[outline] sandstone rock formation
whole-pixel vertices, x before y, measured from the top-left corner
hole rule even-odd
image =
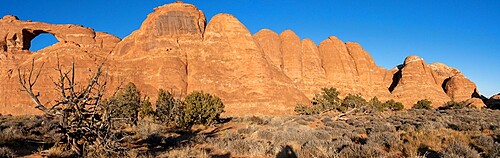
[[[388,90],[388,86],[385,81],[390,79],[386,78],[386,76],[389,71],[377,66],[370,55],[358,44],[352,42],[344,43],[336,37],[332,37],[320,43],[319,48],[320,55],[325,71],[329,86],[338,88],[344,95],[349,93],[354,94],[361,94],[368,99],[376,96],[380,99],[385,100],[391,96]]]
[[[417,56],[410,56],[405,59],[403,64],[399,70],[395,75],[393,82],[393,86],[391,87],[391,91],[395,98],[404,104],[406,108],[409,108],[419,100],[423,99],[427,99],[432,101],[432,107],[437,107],[442,105],[450,100],[450,99],[443,90],[440,83],[436,73],[425,63],[423,59]]]
[[[319,55],[319,49],[313,41],[309,39],[303,39],[302,42],[302,76],[301,81],[299,84],[299,89],[309,98],[313,98],[315,94],[319,93],[321,88],[326,87],[327,83],[326,74],[325,70],[323,69],[321,59]]]
[[[204,36],[204,49],[194,55],[198,56],[188,62],[189,67],[198,71],[198,73],[191,73],[191,69],[188,70],[189,76],[189,90],[201,90],[215,94],[221,97],[229,106],[225,106],[228,113],[243,115],[249,112],[256,114],[272,114],[276,115],[291,114],[295,105],[295,102],[290,103],[289,100],[303,102],[307,102],[307,98],[299,91],[290,79],[269,63],[264,54],[255,42],[247,28],[237,20],[234,16],[227,14],[219,14],[214,16],[207,26]]]
[[[472,96],[479,96],[475,84],[466,78],[458,70],[439,63],[427,65],[422,58],[414,56],[407,57],[404,63],[400,67],[390,70],[377,66],[370,54],[363,49],[360,44],[353,42],[344,42],[333,36],[316,45],[312,40],[302,39],[290,29],[279,34],[267,29],[262,30],[253,35],[237,18],[228,14],[218,14],[207,23],[204,13],[191,4],[177,2],[156,8],[144,21],[140,28],[122,40],[112,35],[76,25],[60,25],[23,21],[14,16],[4,16],[0,21],[0,78],[4,81],[0,83],[0,113],[23,114],[37,113],[28,97],[20,91],[16,69],[28,67],[33,58],[37,66],[46,63],[42,69],[44,74],[35,88],[42,93],[42,101],[50,104],[57,96],[49,76],[57,76],[53,70],[58,60],[67,67],[72,61],[76,62],[78,80],[85,80],[91,68],[105,61],[109,84],[108,88],[112,89],[124,82],[134,82],[142,92],[154,101],[159,88],[172,91],[179,97],[194,91],[203,91],[220,96],[226,105],[226,115],[291,115],[296,102],[305,104],[324,87],[334,87],[340,90],[343,96],[350,93],[363,95],[367,100],[376,96],[382,101],[392,99],[403,102],[408,108],[418,100],[430,99],[435,107],[453,99],[457,101],[467,100],[481,106],[478,99],[471,99]],[[31,40],[43,32],[54,35],[60,42],[34,53],[29,51]]]

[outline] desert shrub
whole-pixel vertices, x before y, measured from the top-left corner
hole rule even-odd
[[[444,157],[448,157],[452,158],[457,157],[478,158],[480,157],[477,151],[464,144],[460,142],[453,142],[441,152],[443,158]]]
[[[309,106],[301,104],[297,104],[295,107],[294,111],[298,114],[301,115],[311,115],[320,114],[321,112],[322,111],[315,106]]]
[[[252,126],[246,126],[248,127],[241,128],[236,131],[241,134],[246,134],[248,135],[253,133],[257,130],[256,127]]]
[[[0,147],[0,157],[3,158],[12,158],[16,157],[16,156],[15,152],[10,149],[6,147]]]
[[[256,135],[259,139],[272,140],[274,136],[274,133],[269,129],[265,129],[263,130],[258,130],[256,133]]]
[[[323,140],[311,140],[309,141],[308,141],[302,145],[299,151],[297,151],[297,156],[300,157],[339,157],[339,155],[336,149],[332,144],[331,141]]]
[[[489,157],[493,158],[494,157],[500,157],[500,145],[499,143],[495,143],[493,147],[487,150],[484,155],[486,156],[484,157]]]
[[[454,101],[450,101],[448,102],[444,105],[438,108],[441,110],[454,109],[473,108],[473,106],[465,101],[458,102]]]
[[[493,148],[494,146],[494,141],[491,137],[484,134],[480,134],[479,136],[473,138],[473,142],[472,140],[471,144],[474,148],[475,149],[480,152],[484,152],[489,150]]]
[[[174,149],[161,154],[157,157],[180,158],[195,157],[204,158],[209,158],[210,156],[206,150],[198,148],[191,147],[187,146],[189,147],[183,147]]]
[[[404,110],[402,109],[404,109],[404,105],[402,103],[394,101],[393,99],[386,101],[383,105],[383,106],[388,108],[394,111]]]
[[[220,98],[216,96],[207,93],[199,92],[193,92],[186,96],[184,101],[185,105],[184,110],[184,120],[187,126],[190,126],[196,124],[212,125],[218,121],[222,112],[224,112],[224,105]]]
[[[269,155],[272,153],[271,150],[272,148],[269,143],[266,142],[261,140],[241,139],[233,141],[228,142],[228,143],[226,147],[227,150],[231,151],[231,153],[246,155],[256,156],[259,155]]]
[[[391,132],[379,132],[381,133],[370,134],[367,141],[369,142],[366,144],[375,144],[379,146],[383,147],[389,151],[401,150],[398,148],[400,147],[399,145],[401,144],[399,135],[397,135]]]
[[[135,84],[130,82],[121,90],[114,97],[110,98],[107,102],[107,104],[110,109],[111,113],[111,117],[121,119],[126,121],[124,122],[131,124],[136,125],[137,123],[139,109],[141,101],[141,98],[140,93]]]
[[[45,156],[48,157],[58,158],[69,157],[75,157],[72,153],[67,151],[62,147],[58,146],[55,146],[47,150],[43,151],[40,152],[40,154]],[[88,156],[92,154],[89,154],[85,156]],[[95,154],[97,154],[96,152]]]
[[[412,106],[412,109],[422,109],[431,110],[432,108],[431,103],[432,105],[432,102],[426,99],[422,99],[424,100],[419,100],[417,103]]]
[[[268,124],[269,122],[269,121],[266,117],[262,116],[252,116],[250,117],[245,117],[245,120],[250,122],[251,124],[264,125]]]
[[[358,158],[373,157],[383,157],[385,152],[383,150],[379,149],[375,146],[363,145],[357,144],[353,144],[349,146],[340,151],[340,157]]]
[[[346,109],[353,108],[362,107],[366,105],[367,103],[365,99],[359,94],[354,95],[350,94],[348,94],[342,101],[341,105],[338,110],[341,111],[345,111]]]
[[[146,117],[153,117],[155,114],[154,110],[153,112],[152,104],[149,99],[149,97],[146,97],[141,101],[139,109],[139,114],[138,114],[141,119],[144,119]]]

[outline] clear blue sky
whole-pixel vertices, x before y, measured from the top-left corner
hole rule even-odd
[[[480,92],[488,97],[500,92],[500,0],[400,0],[344,0],[340,1],[334,0],[235,0],[185,0],[184,2],[194,4],[200,9],[204,11],[208,19],[218,13],[229,13],[235,15],[253,34],[264,27],[279,32],[288,29],[295,31],[301,38],[310,38],[318,44],[329,36],[337,36],[345,42],[350,41],[359,42],[373,57],[378,65],[389,69],[403,62],[404,58],[409,55],[417,55],[423,57],[428,63],[435,62],[441,62],[459,69],[470,79],[478,85]],[[61,24],[79,24],[93,28],[97,31],[108,32],[122,38],[139,28],[148,13],[152,12],[155,7],[175,0],[86,0],[82,1],[62,0],[50,0],[45,1],[35,0],[5,0],[0,2],[0,15],[13,14],[24,20],[30,20]],[[34,47],[48,44],[43,41],[51,41],[43,37],[34,39]]]

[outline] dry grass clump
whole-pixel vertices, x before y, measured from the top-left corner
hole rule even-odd
[[[3,158],[12,158],[16,157],[16,155],[14,151],[9,148],[5,147],[0,147],[0,157]]]
[[[444,157],[448,157],[452,158],[459,157],[476,158],[480,158],[480,156],[477,151],[472,149],[467,145],[462,142],[453,142],[441,152],[441,156]]]
[[[156,157],[167,158],[207,158],[211,157],[208,152],[207,150],[188,146],[187,147],[183,147],[174,149],[161,154]]]

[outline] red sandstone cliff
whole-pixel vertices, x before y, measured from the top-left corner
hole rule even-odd
[[[403,102],[408,108],[421,99],[430,99],[436,107],[450,100],[462,101],[464,100],[477,101],[470,98],[479,95],[474,83],[457,70],[442,64],[426,64],[421,57],[409,56],[398,69],[390,70],[379,67],[368,53],[358,43],[350,42],[345,43],[333,36],[316,45],[312,40],[299,38],[291,29],[278,34],[270,30],[262,30],[252,36],[248,30],[237,18],[228,14],[215,15],[208,24],[202,11],[192,5],[183,3],[173,3],[156,8],[144,21],[141,27],[122,40],[114,36],[76,25],[58,25],[23,21],[13,16],[4,16],[0,21],[0,79],[0,113],[22,114],[37,113],[28,97],[20,91],[17,79],[17,68],[27,66],[33,58],[37,65],[45,62],[44,73],[36,87],[42,94],[42,101],[50,104],[57,96],[49,76],[56,76],[54,69],[58,57],[63,65],[69,65],[73,59],[76,63],[79,80],[86,80],[90,68],[94,68],[96,64],[105,61],[111,89],[118,86],[120,82],[134,82],[142,91],[142,93],[155,99],[158,88],[174,91],[176,95],[184,95],[192,91],[202,91],[212,93],[221,97],[225,103],[227,115],[252,115],[256,114],[277,115],[292,115],[295,103],[306,103],[323,87],[334,87],[339,89],[343,95],[350,93],[363,95],[367,99],[376,96],[382,100],[393,99]],[[49,33],[55,36],[60,42],[34,53],[28,51],[32,39],[42,33]]]

